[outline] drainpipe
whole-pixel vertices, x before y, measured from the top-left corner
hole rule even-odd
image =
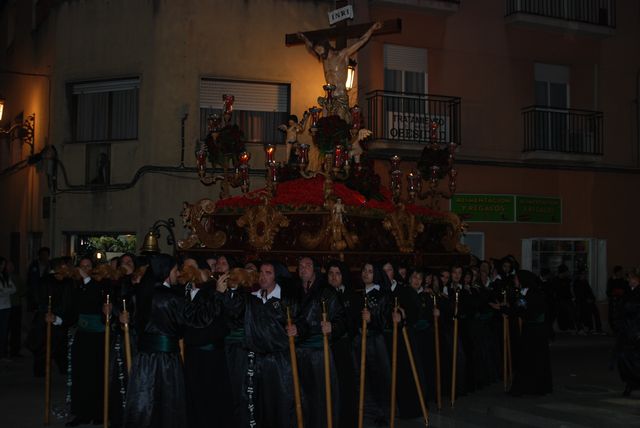
[[[636,167],[640,167],[640,69],[637,70],[636,77],[636,101],[635,99],[637,113],[636,122],[637,133],[636,136],[637,140],[636,155],[637,156],[636,163]]]

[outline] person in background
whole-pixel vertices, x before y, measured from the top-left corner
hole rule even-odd
[[[531,395],[542,395],[551,393],[553,389],[548,337],[544,320],[546,310],[545,305],[545,297],[542,290],[539,277],[527,270],[518,270],[514,278],[514,286],[518,292],[518,297],[514,305],[502,306],[503,310],[520,317],[523,321],[521,339],[518,344],[521,350],[514,355],[521,360],[515,366],[516,368],[512,386],[509,392],[512,396]]]
[[[608,317],[609,327],[614,335],[618,334],[619,328],[616,322],[616,313],[620,312],[624,297],[629,288],[629,285],[627,281],[624,277],[624,271],[622,266],[617,265],[613,267],[613,272],[607,283],[608,311]]]
[[[45,318],[49,308],[49,296],[51,296],[51,309],[54,314],[64,315],[68,310],[71,300],[75,281],[63,272],[71,273],[74,269],[71,257],[60,257],[52,260],[51,264],[52,270],[41,279],[39,297],[34,315],[25,342],[26,348],[33,353],[33,373],[35,377],[45,377],[46,341],[46,327]],[[68,326],[56,321],[52,326],[51,349],[51,357],[61,374],[67,373]]]
[[[554,283],[551,279],[551,271],[547,268],[542,268],[540,272],[541,287],[545,296],[546,308],[545,321],[550,342],[555,340],[555,335],[554,324],[557,316],[556,301],[556,291],[553,287]]]
[[[384,426],[389,424],[389,394],[391,382],[391,374],[390,361],[385,342],[384,331],[391,323],[391,310],[392,304],[390,291],[384,291],[380,285],[383,281],[384,272],[371,263],[364,263],[361,269],[361,284],[364,289],[363,295],[352,307],[353,311],[362,313],[359,319],[360,326],[364,320],[368,325],[366,346],[365,385],[365,417],[371,419],[375,426]],[[354,353],[356,357],[357,376],[360,377],[360,362],[362,331],[359,330],[354,340]]]
[[[8,343],[7,343],[9,327],[9,321],[11,310],[11,296],[16,292],[16,288],[6,270],[6,266],[7,262],[5,258],[0,257],[0,361],[5,362],[11,361],[7,358],[8,354]]]
[[[336,260],[331,260],[326,267],[328,285],[334,289],[340,302],[345,310],[345,322],[346,330],[343,336],[333,341],[332,350],[338,382],[337,388],[340,401],[339,411],[339,426],[346,427],[352,427],[357,425],[357,414],[358,398],[356,394],[355,358],[354,354],[353,341],[360,323],[361,324],[359,311],[353,311],[353,304],[357,297],[350,283],[350,272],[344,263]]]
[[[47,247],[41,247],[38,252],[38,258],[31,263],[28,269],[27,290],[27,311],[32,312],[36,311],[40,302],[43,300],[41,294],[42,292],[43,278],[48,275],[51,269],[50,256],[50,249]]]
[[[216,268],[217,258],[215,257],[210,257],[205,260],[211,272],[216,272]]]
[[[578,322],[584,334],[591,333],[601,334],[602,330],[600,316],[595,300],[595,296],[591,287],[587,279],[587,275],[586,271],[582,270],[578,274],[578,278],[574,281],[573,288],[574,295],[576,299],[577,316]],[[595,332],[594,329],[594,319],[595,321]]]
[[[61,325],[69,328],[73,326],[77,328],[74,341],[71,349],[71,411],[74,417],[64,425],[71,427],[90,423],[99,424],[103,419],[103,388],[104,346],[105,324],[103,316],[103,303],[107,294],[106,281],[97,281],[92,278],[93,261],[89,256],[85,256],[80,259],[76,272],[71,298],[66,310],[54,310],[52,314],[45,314],[45,320],[57,326]]]
[[[26,295],[26,289],[23,281],[19,276],[15,274],[15,267],[12,261],[7,260],[5,269],[8,277],[16,287],[16,292],[11,295],[11,309],[9,323],[9,356],[12,358],[18,358],[22,357],[21,351],[22,345],[22,316],[23,312],[22,307],[23,300]]]
[[[307,329],[307,338],[298,341],[296,350],[301,381],[302,394],[305,398],[303,405],[303,413],[305,418],[304,427],[319,428],[327,426],[326,405],[324,383],[323,335],[327,334],[331,344],[343,336],[346,331],[346,317],[345,310],[334,288],[329,286],[320,274],[317,264],[311,257],[300,257],[298,264],[298,273],[300,285],[302,291],[299,318],[305,321]],[[333,410],[335,420],[339,416],[337,412],[340,406],[338,399],[338,388],[334,387],[332,391]],[[329,357],[331,384],[337,384],[337,380],[334,360],[331,353]],[[323,321],[323,305],[327,312],[327,322]]]
[[[616,315],[619,330],[617,345],[617,355],[618,369],[621,379],[625,384],[623,396],[629,396],[633,390],[640,388],[640,279],[640,275],[634,272],[629,274],[629,290],[625,295],[619,307],[619,311]]]
[[[563,264],[558,267],[557,275],[553,280],[553,289],[555,290],[557,307],[557,316],[558,326],[561,331],[574,330],[577,334],[577,327],[575,323],[575,299],[571,285],[570,275],[568,267]]]

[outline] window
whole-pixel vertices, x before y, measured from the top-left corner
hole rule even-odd
[[[546,64],[536,63],[534,72],[535,78],[535,105],[554,108],[565,109],[569,107],[569,87],[570,71],[568,66]]]
[[[72,131],[72,139],[76,142],[100,142],[137,139],[138,133],[139,78],[124,79],[75,83],[71,84],[72,101],[71,105]]]
[[[113,257],[119,256],[125,253],[136,253],[137,244],[136,235],[131,232],[69,232],[63,232],[65,240],[65,254],[75,258],[87,255],[91,256],[97,251],[106,251],[108,261]]]
[[[455,105],[448,99],[441,97],[428,95],[427,49],[385,44],[384,49],[384,95],[382,107],[384,113],[383,126],[387,133],[386,138],[390,140],[397,140],[424,143],[428,141],[446,143],[453,141],[451,121],[455,113]],[[438,128],[433,139],[431,128],[432,123],[438,123]]]
[[[470,253],[476,257],[480,260],[484,260],[484,232],[468,232],[462,237],[461,242],[466,245],[470,247]]]
[[[232,122],[238,125],[244,133],[246,142],[275,143],[282,140],[282,134],[278,129],[279,125],[287,122],[290,108],[290,85],[284,84],[236,81],[230,80],[203,78],[200,82],[200,137],[204,140],[207,134],[207,118],[213,114],[222,115],[223,94],[234,95],[233,114]]]
[[[384,91],[403,92],[417,94],[427,94],[427,50],[425,49],[386,44],[384,46]]]
[[[606,260],[606,240],[591,238],[532,238],[522,240],[522,268],[539,274],[542,269],[548,269],[554,276],[557,272],[558,268],[562,263],[567,266],[572,277],[582,270],[587,272],[589,280],[597,299],[602,299],[606,298],[607,265]]]
[[[569,67],[563,66],[537,63],[534,70],[535,80],[535,103],[536,107],[535,124],[535,131],[536,145],[539,149],[555,151],[565,151],[567,143],[567,137],[569,98]]]

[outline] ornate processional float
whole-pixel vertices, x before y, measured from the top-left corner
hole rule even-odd
[[[249,153],[244,147],[242,130],[232,122],[234,95],[223,95],[222,117],[211,116],[208,121],[208,136],[196,151],[199,178],[206,186],[221,182],[218,200],[205,198],[195,202],[184,202],[181,217],[190,234],[176,243],[180,252],[187,253],[214,253],[278,259],[290,266],[296,265],[299,255],[311,255],[323,262],[330,258],[338,258],[355,267],[365,261],[388,259],[429,267],[445,266],[455,262],[468,264],[468,248],[460,242],[466,226],[453,212],[439,210],[439,202],[455,193],[457,172],[454,167],[456,144],[436,138],[438,123],[430,123],[432,139],[425,147],[416,168],[406,174],[407,197],[402,197],[402,173],[398,155],[390,158],[390,189],[381,185],[366,146],[372,132],[365,128],[361,108],[349,101],[347,79],[353,67],[352,55],[376,32],[391,32],[398,21],[368,24],[368,28],[353,45],[337,49],[330,45],[322,31],[299,33],[294,36],[322,60],[327,84],[323,86],[324,95],[317,98],[317,105],[305,111],[300,122],[294,114],[280,128],[285,133],[286,163],[275,162],[276,144],[264,145],[266,187],[250,191]],[[223,171],[221,175],[208,175],[208,164]],[[242,195],[230,197],[231,187],[241,189]],[[291,45],[293,35],[287,35],[287,40]],[[312,37],[324,37],[320,42]]]

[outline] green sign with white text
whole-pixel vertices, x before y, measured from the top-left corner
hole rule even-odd
[[[522,196],[516,196],[516,221],[526,223],[553,223],[560,224],[562,221],[562,204],[560,198],[548,197]]]
[[[471,194],[455,194],[451,200],[451,211],[459,215],[462,220],[468,222],[513,222],[515,219],[515,197],[512,195],[493,195]]]

